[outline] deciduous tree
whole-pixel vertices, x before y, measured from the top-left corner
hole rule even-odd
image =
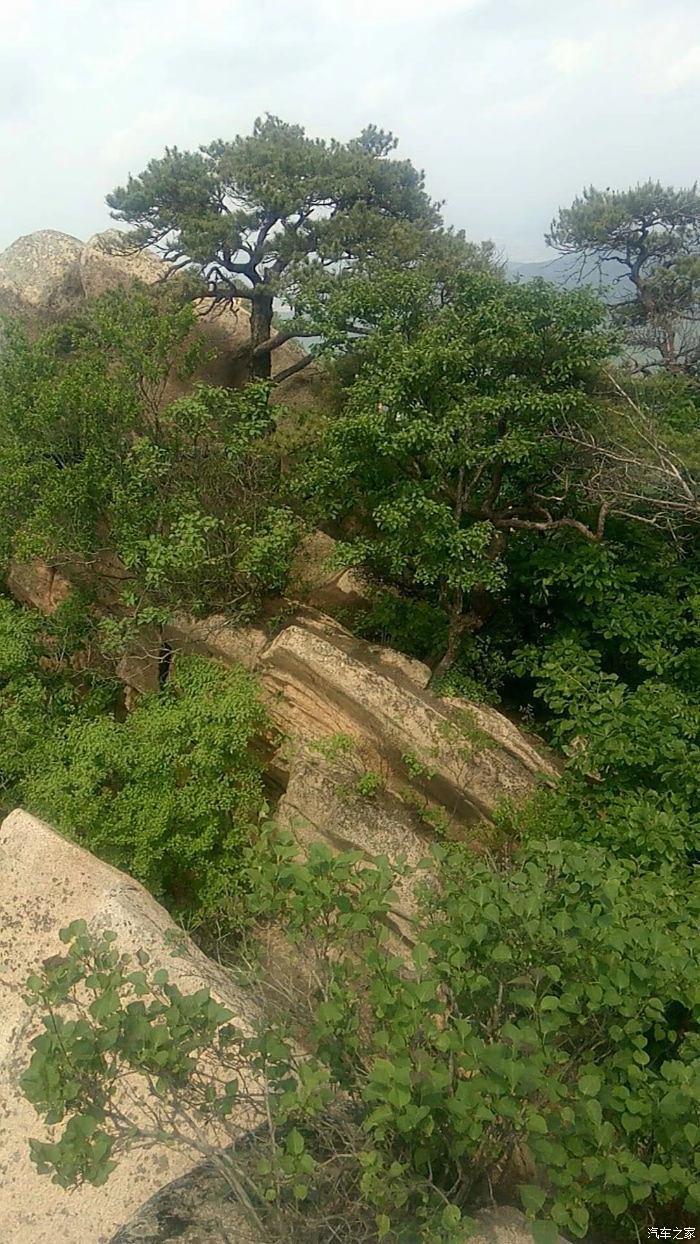
[[[330,424],[318,454],[301,474],[300,485],[322,517],[359,524],[359,532],[349,544],[348,559],[408,591],[443,603],[451,618],[449,647],[435,675],[451,663],[465,627],[481,625],[504,581],[502,554],[508,536],[524,530],[553,534],[567,530],[593,542],[601,539],[605,517],[604,506],[583,516],[563,498],[552,498],[550,485],[565,449],[552,432],[561,421],[586,423],[592,412],[591,388],[610,342],[601,328],[603,309],[587,291],[565,294],[541,283],[516,287],[488,274],[465,274],[452,283],[449,301],[440,307],[434,286],[414,276],[390,277],[384,284],[366,285],[359,307],[365,320],[373,316],[378,325],[366,345],[364,363],[349,390],[344,411]]]

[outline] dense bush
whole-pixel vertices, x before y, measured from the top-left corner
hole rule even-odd
[[[141,880],[155,894],[192,923],[224,916],[235,924],[239,916],[242,858],[263,806],[260,736],[267,721],[253,679],[242,669],[226,670],[202,658],[180,658],[164,689],[143,699],[124,721],[104,715],[88,720],[78,714],[52,741],[46,740],[23,784],[26,804],[90,850]]]
[[[143,290],[107,294],[78,322],[50,331],[31,344],[14,332],[0,357],[0,553],[4,559],[42,557],[53,564],[68,565],[73,574],[144,622],[160,621],[173,607],[222,608],[245,616],[265,589],[280,590],[300,532],[299,519],[278,499],[279,461],[270,437],[272,426],[268,384],[258,383],[238,391],[199,385],[188,395],[166,403],[166,383],[175,376],[189,375],[203,350],[190,342],[194,317],[191,308],[162,303]]]
[[[570,545],[565,558],[549,544],[521,546],[510,562],[510,636],[499,644],[507,662],[502,691],[523,708],[534,708],[541,727],[567,757],[567,775],[561,791],[540,801],[519,823],[538,836],[544,829],[594,841],[655,868],[666,863],[684,872],[698,863],[700,709],[700,567],[692,544],[642,529],[618,527],[606,546]]]
[[[549,487],[554,467],[568,452],[550,432],[559,419],[587,422],[592,412],[591,391],[610,342],[601,327],[601,307],[583,292],[565,294],[537,282],[520,288],[488,275],[471,273],[457,278],[442,306],[434,289],[418,278],[385,283],[385,301],[377,308],[380,290],[372,286],[370,306],[359,297],[358,315],[378,315],[378,323],[366,346],[364,361],[348,391],[347,402],[299,473],[297,486],[317,516],[351,523],[355,532],[347,547],[348,558],[386,582],[445,610],[451,618],[447,651],[452,660],[463,628],[480,624],[505,586],[503,552],[510,534],[526,530],[575,531],[592,540],[595,533],[563,505],[544,507],[538,492]]]
[[[85,651],[91,640],[81,608],[68,604],[47,619],[0,596],[0,808],[7,811],[25,798],[28,780],[41,771],[47,760],[48,749],[72,721],[90,722],[113,710],[117,700],[117,687],[112,679],[70,663],[79,649]]]

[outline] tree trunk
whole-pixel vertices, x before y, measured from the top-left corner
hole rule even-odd
[[[256,348],[268,340],[272,334],[273,300],[272,295],[260,293],[256,290],[252,298],[250,327],[251,335],[251,360],[250,373],[252,379],[270,379],[272,351],[266,351],[256,354]]]

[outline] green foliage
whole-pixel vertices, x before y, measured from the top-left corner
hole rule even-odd
[[[0,524],[4,558],[43,558],[69,567],[115,594],[113,554],[124,569],[115,589],[132,619],[161,622],[172,606],[227,607],[245,615],[263,590],[281,588],[300,530],[299,520],[277,500],[279,464],[269,436],[272,426],[267,386],[260,383],[239,391],[197,386],[190,395],[163,405],[164,384],[176,365],[191,371],[191,348],[186,344],[194,321],[191,308],[164,305],[145,291],[116,292],[95,303],[83,322],[52,331],[33,344],[14,337],[0,359]]]
[[[617,527],[616,538],[604,546],[570,545],[565,559],[550,545],[521,547],[511,565],[514,598],[513,617],[526,643],[510,644],[510,669],[520,677],[518,696],[547,706],[546,730],[569,759],[564,788],[540,802],[517,823],[539,836],[544,826],[577,839],[585,837],[655,868],[664,863],[684,872],[696,864],[700,847],[697,829],[700,804],[698,769],[700,739],[699,590],[698,565],[692,550],[645,529]]]
[[[368,1144],[350,1109],[338,1102],[336,1080],[322,1060],[297,1053],[287,1028],[268,1024],[245,1034],[232,1021],[232,1013],[214,1001],[205,989],[185,995],[140,951],[134,960],[117,952],[114,932],[91,938],[83,920],[60,932],[67,953],[55,957],[27,982],[27,1000],[43,1013],[43,1032],[33,1040],[31,1061],[22,1079],[22,1090],[45,1121],[60,1128],[56,1141],[31,1140],[31,1157],[39,1170],[67,1189],[87,1182],[99,1187],[107,1180],[124,1152],[161,1142],[176,1146],[196,1157],[213,1152],[239,1207],[261,1239],[324,1242],[330,1233],[343,1244],[383,1239],[392,1244],[450,1244],[461,1217],[457,1208],[431,1197],[428,1185]],[[333,878],[336,892],[362,893],[361,908],[370,910],[372,891],[379,897],[389,875],[385,870],[376,884],[352,887],[353,866],[341,860]],[[239,1145],[241,1119],[261,1126],[249,1145]],[[212,1146],[205,1129],[214,1122],[223,1147]],[[142,1093],[149,1095],[149,1112],[144,1115],[137,1104]],[[349,940],[356,941],[352,919],[346,926]]]
[[[243,859],[263,806],[262,763],[258,742],[267,721],[252,678],[240,668],[227,671],[203,658],[179,658],[162,692],[144,697],[123,722],[108,715],[85,721],[83,714],[69,721],[53,740],[44,737],[23,786],[25,803],[96,854],[132,874],[192,924],[224,917],[234,925],[240,918]]]
[[[597,850],[556,841],[533,844],[503,870],[454,849],[442,854],[442,884],[429,899],[429,913],[412,953],[414,971],[407,972],[402,959],[388,959],[375,932],[380,922],[375,890],[383,871],[371,878],[369,920],[347,906],[347,857],[337,863],[320,850],[300,865],[278,848],[282,869],[273,891],[272,879],[255,890],[296,932],[325,939],[332,919],[332,943],[341,948],[347,929],[367,930],[367,944],[360,956],[343,955],[335,967],[314,1030],[317,1056],[333,1068],[341,1088],[362,1103],[365,1131],[382,1156],[388,1154],[421,1177],[429,1173],[463,1210],[486,1191],[486,1183],[528,1153],[535,1167],[535,1183],[521,1189],[524,1209],[550,1217],[560,1229],[582,1237],[591,1221],[610,1230],[618,1218],[631,1239],[647,1213],[680,1206],[692,1214],[698,1209],[697,1109],[700,1091],[699,1005],[693,965],[698,954],[697,885],[683,890]]]
[[[505,583],[502,553],[507,532],[536,525],[557,530],[562,521],[538,522],[532,492],[548,480],[563,451],[560,442],[549,434],[558,418],[585,420],[591,408],[588,387],[608,343],[600,328],[601,311],[587,295],[561,294],[541,284],[513,287],[491,276],[471,274],[455,279],[448,303],[437,310],[425,282],[418,276],[395,278],[376,330],[367,345],[365,362],[348,393],[346,407],[328,429],[316,455],[308,461],[297,482],[316,514],[339,520],[360,516],[360,532],[347,544],[347,558],[367,568],[371,574],[460,615],[466,597],[500,593]]]
[[[448,620],[444,611],[426,601],[378,588],[373,591],[368,606],[361,609],[357,608],[342,614],[338,610],[335,615],[358,635],[370,641],[385,644],[413,657],[424,660],[437,659],[447,643]]]
[[[631,296],[620,299],[619,286],[615,290],[614,315],[621,324],[627,325],[632,344],[657,351],[663,365],[673,370],[695,366],[699,357],[697,334],[692,327],[697,318],[700,289],[700,195],[696,186],[678,190],[650,180],[625,191],[586,189],[569,208],[561,209],[546,237],[548,244],[561,252],[597,261],[613,261],[631,285]]]
[[[288,1031],[269,1025],[245,1043],[203,993],[184,1000],[160,974],[131,973],[107,943],[94,948],[81,925],[64,932],[68,956],[50,961],[28,987],[46,1017],[23,1086],[43,1117],[65,1125],[56,1143],[33,1142],[34,1160],[67,1184],[105,1177],[120,1145],[140,1143],[137,1129],[120,1134],[108,1091],[120,1073],[150,1070],[159,1077],[166,1119],[173,1100],[189,1111],[193,1099],[224,1119],[245,1087],[242,1060],[267,1077],[274,1144],[258,1165],[257,1207],[301,1203],[310,1221],[330,1192],[323,1172],[333,1168],[335,1205],[352,1190],[366,1234],[353,1234],[345,1200],[342,1238],[452,1244],[464,1239],[467,1213],[526,1165],[519,1192],[525,1211],[578,1238],[595,1229],[631,1241],[647,1222],[680,1210],[692,1217],[700,1208],[697,1112],[700,1101],[700,1000],[694,976],[700,945],[700,894],[693,884],[681,894],[668,882],[597,850],[561,841],[534,843],[500,868],[458,847],[439,851],[440,885],[427,887],[410,963],[389,951],[386,922],[396,868],[353,851],[336,855],[317,845],[300,861],[295,842],[270,830],[250,866],[251,909],[283,921],[290,937],[300,943],[320,993],[311,999],[306,1054],[295,1063]],[[205,1042],[224,1052],[229,1040],[238,1060],[235,1086],[221,1073],[208,1089],[196,1064]],[[77,1026],[68,1005],[78,981],[88,989]]]
[[[24,798],[27,782],[43,765],[48,743],[77,718],[87,723],[112,707],[117,694],[113,681],[71,666],[70,658],[86,639],[84,632],[74,627],[69,606],[65,606],[49,619],[41,618],[0,596],[0,806],[7,812]]]

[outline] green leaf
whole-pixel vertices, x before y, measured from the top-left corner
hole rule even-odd
[[[518,1190],[524,1208],[527,1214],[533,1217],[541,1209],[547,1198],[546,1192],[541,1188],[534,1185],[519,1185]]]
[[[580,1077],[578,1083],[580,1091],[585,1095],[592,1097],[597,1095],[600,1091],[602,1084],[602,1078],[597,1074],[589,1073]]]
[[[623,1193],[608,1193],[605,1197],[605,1201],[611,1214],[615,1217],[619,1217],[626,1211],[628,1204],[628,1199]]]
[[[303,1153],[305,1146],[304,1136],[294,1127],[288,1134],[285,1140],[285,1145],[287,1152],[294,1156],[298,1156]]]
[[[558,1244],[559,1231],[553,1222],[546,1220],[532,1222],[531,1227],[534,1244]]]

